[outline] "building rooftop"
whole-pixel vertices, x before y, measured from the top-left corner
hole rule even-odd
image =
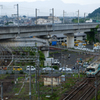
[[[55,74],[56,73],[52,74],[48,74],[43,76],[44,77],[58,77],[62,75],[61,73]]]

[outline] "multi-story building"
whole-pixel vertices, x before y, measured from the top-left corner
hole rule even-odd
[[[37,17],[37,24],[52,24],[53,18],[52,16],[41,16]],[[63,23],[62,22],[60,19],[60,18],[54,16],[54,22],[55,24],[59,23]],[[36,24],[36,17],[34,23]]]
[[[50,37],[52,37],[50,41],[52,42],[53,41],[57,41],[57,44],[61,44],[62,42],[67,43],[67,36],[62,34],[55,34]],[[82,33],[75,33],[74,36],[74,41],[80,40],[85,41],[86,39],[86,34]]]

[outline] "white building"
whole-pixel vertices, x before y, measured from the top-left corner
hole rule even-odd
[[[52,24],[52,18],[53,20],[52,16],[48,16],[50,17],[43,17],[45,18],[41,17],[43,18],[38,18],[37,20],[37,24],[41,25],[42,24]],[[59,23],[63,23],[62,22],[58,17],[54,17],[54,22],[55,24]],[[35,22],[36,24],[36,19]]]
[[[56,40],[58,44],[61,44],[62,42],[67,43],[67,36],[62,34],[55,34],[50,37],[52,37],[51,40],[52,41],[53,40],[54,42],[54,39],[52,39],[53,37],[57,37],[57,39],[55,39],[55,42]],[[84,33],[74,33],[74,41],[80,40],[85,41],[86,39],[86,34]]]
[[[92,19],[87,20],[84,22],[89,23],[93,22]]]
[[[61,74],[62,76],[61,72],[60,74],[48,74],[44,76],[42,76],[44,81],[44,86],[53,86],[51,85],[55,86],[60,85],[62,82]]]

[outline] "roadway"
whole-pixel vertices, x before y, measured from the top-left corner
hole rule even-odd
[[[80,24],[62,24],[46,25],[42,25],[26,26],[19,26],[21,27],[15,26],[0,26],[0,39],[7,39],[16,38],[17,36],[24,37],[37,36],[41,35],[41,36],[45,35],[58,34],[70,34],[80,32],[89,32],[91,28],[96,28],[97,25],[100,25],[100,23],[82,23]],[[99,32],[99,27],[98,30]]]

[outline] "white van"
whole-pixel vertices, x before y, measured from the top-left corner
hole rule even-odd
[[[31,71],[33,71],[37,69],[33,67],[35,66],[31,66]],[[30,70],[30,66],[27,66],[26,69],[28,72]]]

